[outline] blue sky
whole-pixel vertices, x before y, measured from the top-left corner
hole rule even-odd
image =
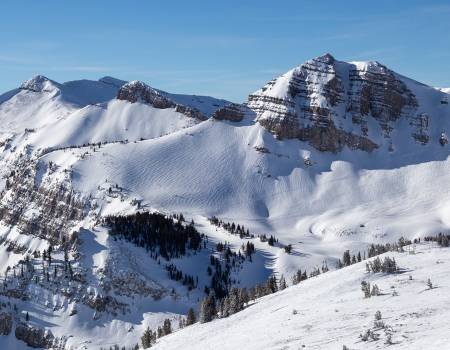
[[[379,0],[370,2],[358,1],[249,1],[149,1],[82,0],[74,1],[29,1],[2,1],[0,11],[0,91],[9,90],[35,74],[40,73],[60,82],[82,78],[95,79],[108,75],[128,80],[143,80],[152,86],[172,92],[204,94],[240,101],[271,79],[310,58],[329,52],[341,60],[378,60],[400,73],[434,86],[450,86],[450,1]]]

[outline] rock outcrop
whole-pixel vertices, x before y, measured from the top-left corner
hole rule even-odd
[[[122,100],[126,100],[132,103],[140,102],[152,105],[153,107],[161,109],[171,108],[175,108],[176,104],[172,101],[167,98],[154,89],[142,82],[138,81],[133,81],[124,85],[120,88],[118,92],[117,99]]]
[[[161,109],[174,108],[178,112],[183,114],[188,117],[200,120],[206,120],[207,118],[197,109],[178,104],[166,97],[158,91],[140,81],[132,81],[122,86],[119,90],[117,95],[117,99],[124,100],[134,103],[138,102],[148,104],[156,108]]]
[[[338,152],[346,146],[351,149],[358,149],[370,152],[380,146],[374,141],[380,135],[373,135],[377,130],[369,130],[369,120],[373,117],[382,131],[382,137],[389,137],[396,121],[402,118],[408,118],[413,127],[412,136],[421,142],[427,142],[426,131],[426,121],[415,114],[418,106],[417,99],[402,80],[393,72],[378,62],[345,63],[336,60],[329,54],[308,61],[278,78],[271,81],[261,89],[249,96],[247,106],[256,112],[256,121],[279,138],[297,138],[307,142],[320,151]]]
[[[234,122],[238,122],[242,121],[246,113],[245,109],[244,111],[244,106],[237,104],[233,103],[218,109],[214,112],[212,116],[214,119],[221,120],[226,120]]]
[[[51,332],[51,331],[35,327],[30,326],[24,323],[21,323],[16,326],[15,333],[16,338],[25,342],[29,346],[33,348],[41,348],[48,349],[52,347],[54,342],[55,338]]]
[[[8,335],[11,333],[12,327],[12,323],[13,323],[11,314],[7,312],[0,312],[0,335]]]

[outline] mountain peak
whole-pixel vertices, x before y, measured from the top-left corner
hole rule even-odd
[[[323,55],[315,58],[312,60],[322,62],[328,64],[333,64],[335,62],[335,58],[329,53],[326,53]]]
[[[163,109],[166,108],[174,107],[177,105],[175,103],[164,96],[156,90],[148,85],[141,81],[134,80],[123,85],[119,90],[117,95],[117,99],[122,100],[126,100],[132,103],[140,102],[149,104],[157,108]]]
[[[105,76],[101,78],[97,81],[107,84],[112,85],[119,88],[126,84],[128,82],[123,80],[122,80],[109,76]]]
[[[401,118],[412,120],[411,134],[415,141],[422,144],[428,143],[430,138],[426,117],[417,114],[418,102],[417,98],[399,76],[382,64],[376,61],[352,62],[348,63],[337,61],[328,53],[304,63],[268,83],[261,89],[249,96],[248,106],[256,112],[258,122],[279,138],[296,138],[306,141],[321,151],[338,152],[346,146],[351,149],[358,149],[370,152],[379,147],[379,139],[390,139],[395,122]],[[382,134],[377,136],[374,129],[369,129],[369,121],[375,119],[378,123]]]
[[[35,75],[30,79],[26,81],[21,84],[20,89],[33,91],[36,92],[49,91],[53,91],[58,88],[59,84],[42,75]]]

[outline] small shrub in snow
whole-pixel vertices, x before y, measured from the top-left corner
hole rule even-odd
[[[384,342],[388,345],[392,345],[393,343],[392,338],[392,334],[388,333],[386,336],[386,342]]]
[[[362,281],[361,284],[361,290],[363,291],[365,299],[366,298],[370,298],[371,294],[370,283],[365,281]]]
[[[375,328],[379,328],[380,329],[385,327],[385,325],[383,321],[382,320],[382,316],[380,311],[378,311],[375,313],[375,317],[374,324]]]
[[[380,294],[380,292],[378,287],[375,283],[372,287],[371,294],[371,296],[379,296]]]

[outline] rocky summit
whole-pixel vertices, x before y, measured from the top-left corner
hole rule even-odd
[[[430,133],[429,124],[441,117],[438,112],[427,109],[429,101],[420,101],[421,97],[411,90],[411,81],[394,72],[378,62],[345,62],[339,61],[329,54],[324,55],[310,60],[268,83],[262,88],[249,96],[247,105],[256,112],[258,122],[279,138],[296,138],[307,142],[320,151],[339,152],[345,147],[371,152],[382,145],[392,141],[396,126],[403,119],[408,125],[410,136],[419,143],[424,144],[430,142]],[[435,107],[439,107],[437,102]]]

